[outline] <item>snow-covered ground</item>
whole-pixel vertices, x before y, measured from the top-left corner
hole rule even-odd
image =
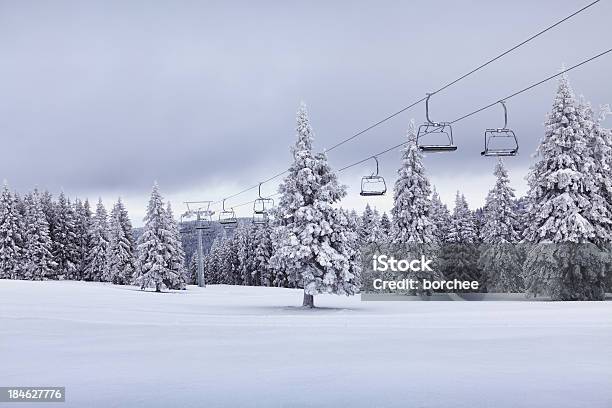
[[[191,286],[188,291],[165,293],[140,292],[137,288],[78,282],[41,282],[0,280],[0,386],[66,386],[67,403],[58,405],[73,407],[295,407],[318,406],[345,407],[567,407],[612,408],[612,302],[553,303],[549,302],[361,302],[360,297],[317,296],[318,310],[303,310],[293,306],[301,304],[301,291],[272,288],[213,286],[203,289]]]

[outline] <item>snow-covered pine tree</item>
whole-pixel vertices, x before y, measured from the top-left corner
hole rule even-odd
[[[473,215],[464,196],[457,191],[455,202],[455,206],[452,217],[446,242],[442,247],[440,258],[441,269],[445,278],[449,280],[456,279],[462,281],[477,281],[481,284],[480,288],[484,290],[483,280],[478,265],[479,252],[477,246],[478,238],[476,232],[475,220]]]
[[[77,267],[74,274],[70,279],[79,280],[83,280],[85,271],[87,267],[87,255],[91,250],[90,232],[93,221],[88,199],[81,203],[81,200],[77,199],[74,204],[75,212],[75,225],[78,251],[77,258]]]
[[[109,276],[107,269],[107,256],[109,244],[108,221],[107,213],[100,198],[98,202],[89,233],[90,247],[86,259],[86,267],[84,273],[84,280],[91,281],[102,281]]]
[[[594,168],[591,174],[598,188],[598,193],[602,198],[605,211],[600,217],[608,220],[612,220],[612,133],[611,129],[607,129],[602,125],[608,115],[612,114],[609,104],[600,107],[598,115],[594,113],[590,103],[582,101],[581,106],[586,110],[585,115],[592,117],[593,127],[590,133],[589,144],[592,154],[594,162]],[[604,226],[607,230],[607,237],[598,239],[596,242],[603,251],[605,262],[605,286],[612,290],[612,222],[605,222]]]
[[[348,220],[343,211],[332,207],[346,194],[345,187],[338,184],[337,177],[328,164],[325,154],[312,154],[313,132],[309,122],[306,108],[302,103],[297,114],[297,141],[292,150],[294,161],[280,187],[281,198],[275,213],[278,224],[274,229],[273,238],[274,254],[271,259],[271,263],[278,275],[284,274],[289,284],[303,287],[304,291],[303,307],[314,307],[314,295],[321,293],[330,293],[351,295],[357,292],[360,284],[359,263],[355,258],[344,234],[348,229]]]
[[[171,252],[168,268],[174,273],[175,277],[171,287],[173,289],[185,289],[188,280],[187,273],[185,266],[185,252],[182,245],[180,231],[178,223],[174,218],[170,202],[167,203],[166,213],[167,221],[171,234],[169,235],[168,246]]]
[[[169,225],[164,204],[156,182],[153,187],[144,220],[144,226],[142,235],[138,238],[138,258],[137,262],[138,272],[138,276],[137,280],[143,290],[148,287],[154,287],[156,292],[160,292],[164,287],[168,287],[167,283],[174,282],[177,278],[176,273],[169,268],[172,260],[173,249],[168,246],[173,234],[172,227]]]
[[[254,278],[259,280],[258,285],[265,286],[274,286],[274,272],[269,263],[272,255],[272,245],[271,236],[272,230],[269,223],[258,225],[254,230],[254,239],[255,243],[254,252],[254,262],[253,266],[254,270]]]
[[[612,113],[609,105],[605,105],[600,108],[599,115],[594,119],[593,140],[593,148],[594,156],[598,172],[598,183],[600,187],[600,192],[606,204],[608,214],[612,214],[612,129],[604,127],[603,123],[607,117],[611,115]],[[612,226],[609,226],[608,235],[608,242],[603,242],[603,246],[608,255],[606,270],[607,291],[612,292]]]
[[[53,212],[54,218],[54,227],[51,236],[53,247],[52,252],[57,265],[55,271],[58,279],[69,279],[73,277],[78,267],[79,257],[79,246],[77,234],[77,228],[74,209],[69,199],[68,199],[62,191],[59,196]]]
[[[24,250],[24,241],[21,215],[17,207],[17,199],[9,190],[7,183],[5,182],[0,198],[0,279],[18,279],[21,275],[22,269],[22,261]]]
[[[358,218],[358,243],[359,247],[374,244],[382,244],[384,235],[380,223],[380,215],[376,209],[372,210],[368,203],[361,217]],[[354,219],[349,212],[348,216],[350,221]]]
[[[431,218],[436,226],[435,234],[436,242],[443,243],[446,239],[448,235],[451,221],[450,213],[447,206],[442,202],[438,193],[434,186],[433,190],[431,202]]]
[[[370,236],[371,232],[370,227],[373,221],[373,217],[374,213],[368,202],[359,220],[358,229],[358,234],[361,245],[365,245],[370,242]]]
[[[47,190],[46,190],[41,193],[39,192],[40,201],[42,210],[47,220],[49,227],[49,231],[52,239],[54,230],[55,224],[57,217],[55,213],[55,205],[53,201],[53,197],[51,193]]]
[[[391,230],[392,226],[391,225],[391,221],[387,213],[383,211],[380,221],[381,232],[384,238],[385,242],[389,240],[390,238]]]
[[[234,285],[240,285],[237,274],[238,257],[234,238],[235,234],[231,236],[224,234],[219,241],[218,254],[218,260],[219,276],[221,283],[225,284]]]
[[[217,236],[214,240],[207,255],[206,255],[204,263],[206,276],[208,280],[211,284],[219,284],[223,283],[222,278],[220,273],[221,269],[220,254],[220,247],[221,237]],[[196,274],[197,272],[197,264],[196,267]]]
[[[56,265],[53,259],[52,251],[52,246],[47,219],[42,209],[40,194],[35,190],[33,194],[29,194],[24,201],[26,214],[25,215],[25,261],[23,278],[31,280],[40,280],[47,279],[54,276],[53,271]]]
[[[412,244],[430,244],[435,243],[435,225],[431,218],[431,203],[430,199],[431,189],[422,161],[422,154],[417,145],[414,120],[411,120],[407,133],[408,142],[402,152],[401,166],[398,172],[398,176],[394,188],[394,204],[392,210],[392,243],[401,245]]]
[[[521,239],[518,229],[520,222],[516,207],[514,192],[510,184],[507,171],[504,166],[501,157],[495,167],[494,174],[497,180],[494,186],[488,193],[483,213],[483,224],[480,238],[483,243],[479,261],[479,265],[485,279],[488,292],[520,292],[523,288],[521,272],[522,266],[522,257],[517,245]]]
[[[274,286],[274,271],[270,266],[270,257],[272,257],[272,238],[271,240],[272,229],[269,223],[261,224],[254,228],[254,241],[255,245],[253,249],[253,278],[258,281],[257,285],[266,286]]]
[[[120,197],[111,210],[109,222],[109,245],[107,253],[107,274],[104,279],[118,285],[125,285],[130,284],[136,270],[135,246],[132,227],[127,211]]]
[[[239,224],[234,233],[233,238],[237,258],[234,266],[236,279],[236,284],[251,286],[252,284],[252,278],[251,274],[253,271],[253,256],[251,244],[250,230],[250,224],[243,223]]]
[[[482,231],[484,227],[485,221],[486,223],[485,217],[485,213],[484,208],[478,208],[473,211],[473,212],[476,234],[477,238],[477,242],[480,242],[481,234]]]
[[[604,260],[597,246],[609,241],[609,230],[610,220],[597,178],[598,171],[592,144],[593,121],[586,108],[577,101],[566,75],[561,75],[552,110],[547,119],[545,134],[537,150],[538,161],[532,167],[528,176],[530,205],[529,210],[529,224],[525,232],[525,239],[531,244],[523,269],[527,292],[533,295],[546,294],[554,300],[599,300],[604,298]]]
[[[529,197],[523,196],[515,200],[515,206],[517,213],[517,230],[520,236],[524,237],[527,226],[529,224],[528,213],[529,201]]]

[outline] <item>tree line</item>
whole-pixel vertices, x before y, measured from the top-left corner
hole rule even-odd
[[[297,140],[291,150],[294,160],[279,187],[280,198],[268,225],[239,224],[235,231],[217,236],[203,262],[207,283],[304,288],[304,306],[313,307],[316,293],[355,294],[370,271],[362,269],[362,250],[375,246],[380,250],[412,252],[437,251],[438,267],[433,275],[422,274],[414,278],[474,280],[482,281],[484,290],[495,292],[522,292],[548,296],[556,300],[602,300],[610,280],[610,249],[612,245],[612,132],[602,124],[610,109],[595,110],[582,98],[576,98],[565,74],[560,81],[536,156],[528,176],[529,192],[517,200],[502,160],[495,165],[496,183],[487,195],[484,208],[471,211],[464,196],[458,191],[452,214],[428,180],[413,121],[410,125],[393,191],[394,203],[389,216],[367,207],[361,216],[337,206],[347,192],[329,165],[325,153],[313,153],[314,133],[304,104],[297,112]],[[69,279],[139,284],[143,288],[184,288],[187,283],[195,283],[195,260],[192,256],[187,269],[179,228],[169,203],[165,204],[156,184],[152,190],[142,234],[136,242],[124,204],[119,199],[108,216],[100,200],[93,214],[86,199],[72,202],[61,193],[55,202],[48,192],[35,191],[22,198],[5,186],[0,197],[0,277],[16,279]]]
[[[108,215],[101,199],[97,203],[95,212],[91,210],[89,201],[76,199],[72,201],[62,192],[55,201],[49,192],[35,190],[23,197],[11,191],[5,182],[0,198],[0,278],[9,279],[44,280],[75,280],[109,282],[121,285],[139,283],[144,287],[150,285],[151,266],[150,247],[152,243],[151,233],[147,232],[136,242],[131,222],[123,202],[119,198]],[[155,222],[159,239],[155,260],[156,270],[162,269],[164,284],[170,288],[184,288],[186,279],[183,259],[184,255],[177,226],[169,203],[164,207],[156,185],[152,195],[156,217]]]

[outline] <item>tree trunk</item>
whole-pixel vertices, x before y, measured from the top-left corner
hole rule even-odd
[[[161,290],[160,286],[162,286],[158,283],[156,283],[156,292],[161,292]]]
[[[309,295],[305,293],[304,294],[303,303],[303,307],[310,308],[314,308],[314,297],[313,295]]]

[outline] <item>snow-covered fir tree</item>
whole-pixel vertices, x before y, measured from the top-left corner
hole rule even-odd
[[[251,274],[253,271],[253,251],[250,233],[250,225],[246,223],[239,224],[234,233],[233,238],[237,259],[236,265],[234,265],[237,284],[251,286],[252,284],[252,278]]]
[[[271,264],[279,275],[283,273],[289,283],[303,287],[304,291],[303,307],[314,307],[314,295],[321,293],[330,293],[351,295],[358,291],[360,283],[360,265],[347,241],[348,227],[348,220],[344,212],[332,206],[346,194],[344,186],[339,185],[335,174],[328,164],[325,154],[313,154],[312,147],[313,133],[305,106],[301,104],[297,116],[297,141],[292,151],[294,161],[280,187],[281,198],[275,213],[278,224],[275,228],[273,235],[274,254],[271,259]]]
[[[517,245],[522,238],[517,228],[520,222],[516,207],[514,192],[510,184],[507,171],[504,166],[501,157],[495,167],[494,174],[497,180],[494,186],[488,193],[483,213],[483,226],[480,232],[480,237],[483,244],[479,261],[479,265],[486,280],[486,285],[489,292],[518,292],[522,290],[523,284],[521,275],[522,261],[521,254]]]
[[[359,235],[359,242],[360,246],[365,245],[382,243],[382,239],[383,235],[380,223],[380,215],[376,209],[372,210],[368,203],[366,205],[365,210],[360,218],[360,222],[358,226]],[[349,218],[350,214],[348,214]]]
[[[392,227],[391,221],[387,213],[383,212],[380,223],[382,233],[386,235],[389,235],[391,231],[391,227]]]
[[[115,284],[124,285],[130,284],[136,270],[135,245],[132,227],[127,211],[120,197],[111,210],[109,222],[109,244],[107,254],[107,266],[105,280]]]
[[[440,265],[442,273],[446,279],[450,280],[455,279],[462,281],[478,281],[482,290],[485,288],[481,273],[478,264],[479,253],[477,245],[478,241],[474,217],[464,196],[457,191],[455,202],[455,207],[451,219],[448,235],[441,251],[440,258]]]
[[[269,223],[257,225],[254,229],[254,261],[253,265],[254,271],[254,278],[259,281],[258,285],[265,286],[273,286],[274,282],[274,276],[273,269],[270,267],[269,262],[272,255],[271,227]]]
[[[108,269],[107,256],[109,244],[108,219],[106,210],[100,197],[97,204],[96,212],[93,218],[89,233],[90,246],[86,258],[86,264],[83,279],[90,281],[102,281],[109,278]]]
[[[447,206],[441,200],[439,195],[437,191],[434,186],[431,201],[431,218],[436,226],[435,233],[435,238],[437,242],[441,243],[445,242],[445,241],[448,236],[451,220],[450,213]]]
[[[213,241],[213,242],[208,253],[205,257],[204,262],[205,273],[208,281],[212,284],[218,284],[223,283],[222,278],[220,273],[221,269],[220,254],[220,249],[221,237],[217,236]],[[197,274],[197,263],[195,266]],[[193,258],[195,263],[196,258]]]
[[[580,105],[586,110],[585,115],[591,118],[593,125],[592,131],[590,132],[589,145],[594,162],[594,166],[591,172],[597,186],[599,194],[603,199],[605,207],[605,217],[610,219],[612,214],[612,130],[604,127],[603,124],[607,116],[611,115],[610,105],[605,105],[600,108],[598,115],[595,115],[590,104],[583,101]],[[610,243],[612,236],[612,222],[606,224],[608,231],[607,237],[598,239],[600,244],[605,244]]]
[[[56,265],[53,259],[52,250],[52,246],[47,219],[43,211],[40,195],[36,189],[33,194],[29,194],[24,200],[25,208],[25,253],[23,278],[31,280],[41,280],[51,278],[55,276],[53,272]]]
[[[172,264],[173,258],[173,248],[171,248],[169,243],[173,240],[173,232],[172,227],[169,223],[161,194],[158,186],[156,182],[153,187],[144,220],[144,226],[142,235],[138,238],[138,258],[137,262],[138,274],[137,282],[140,283],[142,289],[149,287],[155,288],[156,292],[160,292],[164,287],[168,288],[173,286],[173,284],[178,278],[177,274],[168,266]]]
[[[478,208],[473,211],[473,214],[475,226],[477,239],[478,242],[480,242],[481,237],[484,226],[486,221],[485,216],[485,212],[484,208]]]
[[[417,145],[414,121],[411,120],[407,133],[408,142],[402,152],[401,166],[398,172],[398,176],[394,188],[394,204],[392,210],[392,243],[397,244],[430,244],[435,242],[435,225],[431,218],[431,203],[430,199],[431,189],[422,161],[422,154]]]
[[[170,202],[167,203],[166,212],[167,222],[171,233],[168,238],[168,247],[171,253],[168,268],[174,273],[175,277],[173,284],[172,289],[185,289],[188,280],[187,271],[184,264],[185,258],[185,253],[182,244],[178,222],[174,218]]]
[[[54,226],[51,235],[53,246],[52,252],[57,265],[55,271],[58,278],[69,279],[74,276],[79,265],[79,244],[77,234],[76,218],[74,208],[68,199],[62,191],[59,196],[53,212],[54,218]]]
[[[0,278],[9,279],[16,279],[20,277],[22,272],[22,265],[24,250],[23,223],[17,206],[18,202],[16,197],[9,190],[8,186],[5,182],[0,198]]]
[[[87,255],[91,250],[90,232],[93,221],[90,206],[88,200],[82,201],[78,199],[74,203],[75,213],[75,227],[77,242],[77,267],[71,279],[78,280],[84,279],[84,273],[87,267]]]
[[[545,123],[546,129],[537,151],[538,160],[532,167],[528,176],[530,205],[529,210],[529,224],[525,232],[525,238],[531,244],[523,270],[527,291],[534,296],[542,294],[550,296],[554,300],[598,300],[604,298],[605,266],[603,258],[596,245],[605,245],[609,240],[609,226],[611,222],[597,177],[598,171],[592,143],[594,124],[586,108],[577,101],[566,75],[561,75],[552,110]]]

